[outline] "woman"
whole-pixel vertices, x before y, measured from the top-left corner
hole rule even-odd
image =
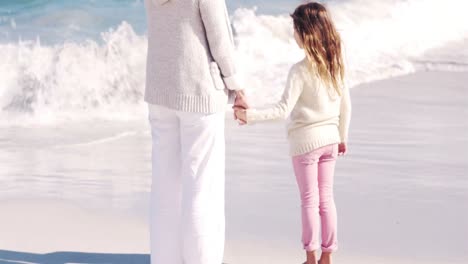
[[[236,105],[246,108],[243,93],[237,82],[232,36],[230,25],[224,0],[145,0],[147,14],[148,28],[148,42],[147,77],[145,100],[148,104],[153,143],[152,159],[153,171],[152,179],[150,227],[151,231],[151,264],[222,264],[224,246],[224,194],[225,148],[224,129],[225,111],[230,93],[236,93]]]

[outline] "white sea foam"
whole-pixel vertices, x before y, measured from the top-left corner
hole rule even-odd
[[[103,44],[99,44],[93,41],[88,41],[84,43],[68,43],[51,46],[42,46],[40,41],[32,42],[22,42],[18,44],[0,45],[0,55],[2,59],[0,63],[0,103],[4,115],[12,117],[10,121],[21,120],[24,113],[33,118],[35,122],[55,122],[57,118],[76,119],[105,116],[116,118],[132,116],[141,104],[144,83],[146,50],[146,37],[136,35],[130,25],[124,22],[115,30],[102,34]]]
[[[59,120],[74,120],[96,118],[115,119],[141,117],[145,109],[143,101],[146,49],[146,36],[137,34],[129,23],[123,22],[117,29],[102,33],[102,41],[70,42],[52,45],[41,45],[40,41],[0,44],[0,124],[53,123]],[[399,0],[377,1],[350,0],[343,2],[331,2],[329,5],[345,43],[348,65],[349,81],[352,85],[409,73],[420,70],[468,71],[468,18],[464,12],[468,7],[468,2],[459,0],[438,1],[434,0]],[[258,15],[254,9],[238,9],[233,13],[232,20],[235,33],[239,64],[245,76],[245,82],[256,105],[271,103],[279,98],[290,66],[303,57],[302,51],[296,47],[292,34],[292,22],[288,15],[277,16]]]
[[[126,132],[122,132],[115,135],[110,136],[93,140],[85,142],[72,144],[68,144],[58,145],[53,148],[55,148],[59,149],[64,148],[68,148],[85,147],[108,143],[110,142],[119,140],[123,138],[134,136],[138,135],[139,133],[135,131],[128,131]]]

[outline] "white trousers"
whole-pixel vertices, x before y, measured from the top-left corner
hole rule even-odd
[[[181,112],[149,104],[149,118],[151,126],[153,146],[152,157],[153,174],[152,178],[150,226],[151,250],[151,264],[221,264],[223,259],[225,234],[224,190],[225,174],[225,140],[224,135],[225,117],[224,113],[205,114]]]

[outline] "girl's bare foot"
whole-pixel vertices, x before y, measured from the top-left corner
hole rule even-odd
[[[308,250],[307,255],[307,262],[306,260],[305,264],[317,264],[316,254],[315,251],[314,251],[309,252]]]
[[[322,253],[320,260],[319,259],[318,264],[332,264],[332,262],[331,253],[327,253],[323,252]]]

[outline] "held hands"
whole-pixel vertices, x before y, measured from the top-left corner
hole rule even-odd
[[[247,124],[246,109],[234,109],[236,118],[239,122],[240,125],[245,125]]]
[[[247,124],[246,111],[249,108],[249,104],[247,102],[245,94],[243,91],[237,91],[235,101],[233,106],[234,114],[234,119],[238,121],[240,125],[244,125]]]

